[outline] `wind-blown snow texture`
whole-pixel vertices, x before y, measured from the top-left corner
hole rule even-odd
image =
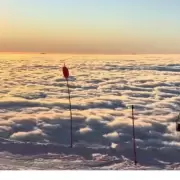
[[[179,167],[180,157],[180,133],[175,132],[175,125],[174,121],[180,111],[180,55],[121,55],[117,56],[107,55],[73,55],[47,54],[43,55],[39,54],[16,54],[12,55],[0,54],[0,61],[1,65],[0,70],[1,83],[0,84],[0,137],[2,138],[0,142],[0,151],[4,151],[14,157],[12,154],[19,154],[23,157],[35,155],[40,157],[45,153],[52,153],[59,154],[66,153],[68,158],[75,154],[81,157],[79,160],[84,169],[94,169],[87,163],[83,167],[82,162],[88,161],[88,158],[92,160],[92,153],[108,154],[113,160],[113,156],[120,160],[109,165],[98,166],[99,168],[108,169],[125,169],[134,168],[131,165],[133,160],[132,145],[132,130],[131,109],[127,109],[131,104],[135,105],[135,124],[138,161],[140,165],[138,169],[144,167],[162,168],[175,167]],[[61,67],[65,61],[68,67],[71,75],[69,81],[72,99],[73,127],[74,142],[83,149],[78,152],[78,147],[73,150],[68,150],[68,147],[61,153],[62,147],[51,147],[53,143],[58,144],[68,145],[70,141],[69,128],[70,124],[69,119],[69,104],[66,83],[62,75]],[[74,167],[71,162],[67,168],[71,169],[76,168],[83,169],[76,164]],[[115,150],[107,149],[112,144],[118,144]],[[29,145],[20,143],[16,141],[27,142],[32,142]],[[31,167],[24,164],[20,167],[26,169]],[[51,168],[58,169],[56,165],[51,164]],[[41,169],[40,165],[37,165],[33,168]],[[0,158],[1,164],[6,161]],[[6,167],[11,169],[16,165]],[[66,169],[66,165],[59,169]],[[45,143],[42,146],[37,143]],[[127,161],[131,163],[126,166]],[[83,151],[88,152],[83,155]],[[91,151],[86,148],[90,147]],[[80,161],[81,158],[86,160]],[[122,159],[123,156],[126,160]]]

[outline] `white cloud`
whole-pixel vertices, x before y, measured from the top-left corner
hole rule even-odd
[[[39,129],[35,130],[26,132],[19,132],[15,133],[10,136],[11,139],[26,141],[37,141],[44,140],[45,136],[45,134],[40,130]]]
[[[103,135],[104,137],[109,139],[113,141],[116,140],[114,141],[118,141],[119,138],[119,134],[117,132],[114,132],[110,133]]]
[[[130,147],[132,136],[132,127],[131,110],[127,107],[133,104],[135,105],[135,127],[138,147],[143,152],[151,152],[151,149],[176,147],[179,148],[179,136],[175,129],[174,119],[177,115],[180,109],[180,81],[179,83],[180,72],[179,55],[142,55],[130,56],[126,55],[116,56],[98,56],[94,59],[89,55],[81,57],[80,55],[66,61],[70,71],[70,77],[69,82],[71,94],[73,122],[73,133],[75,142],[82,141],[91,144],[97,144],[108,145],[113,142],[120,144],[120,148]],[[63,77],[59,67],[64,61],[59,60],[59,55],[49,55],[48,58],[37,59],[32,55],[24,55],[22,59],[15,56],[0,56],[1,66],[0,75],[1,79],[0,90],[0,137],[22,140],[23,141],[47,141],[65,144],[69,143],[69,132],[70,124],[69,103],[66,82]],[[158,157],[158,152],[152,152],[152,157]],[[126,150],[121,152],[130,156]],[[175,150],[171,149],[170,152],[175,154]],[[164,149],[165,156],[169,154]]]
[[[86,128],[80,128],[79,132],[82,134],[85,134],[89,132],[92,132],[92,129],[88,127],[84,127]]]

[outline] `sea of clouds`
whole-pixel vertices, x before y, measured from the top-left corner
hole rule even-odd
[[[157,159],[170,162],[180,161],[180,133],[176,132],[175,119],[180,111],[180,55],[84,55],[37,54],[0,54],[0,61],[0,137],[13,140],[23,141],[66,144],[70,144],[70,128],[69,105],[66,82],[62,74],[61,69],[65,61],[70,73],[69,83],[71,94],[73,121],[73,141],[77,143],[107,146],[118,144],[119,149],[123,154],[128,156],[132,148],[132,127],[131,110],[129,107],[133,104],[135,107],[135,123],[136,139],[138,151],[142,158]]]

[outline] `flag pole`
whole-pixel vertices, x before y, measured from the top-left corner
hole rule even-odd
[[[69,99],[69,104],[70,118],[70,140],[71,140],[70,145],[71,149],[73,146],[73,141],[72,128],[72,113],[71,100],[70,91],[68,81],[68,79],[65,80],[67,80],[67,84]]]
[[[72,149],[73,145],[73,137],[72,128],[73,130],[72,125],[72,110],[71,101],[70,90],[68,81],[69,75],[69,71],[67,67],[66,68],[65,64],[64,62],[64,67],[62,68],[64,77],[65,77],[67,84],[69,99],[69,104],[70,118],[70,146]]]
[[[136,145],[135,136],[135,132],[134,119],[134,107],[132,104],[132,117],[133,131],[133,142],[134,156],[134,162],[135,166],[137,163],[136,150]]]

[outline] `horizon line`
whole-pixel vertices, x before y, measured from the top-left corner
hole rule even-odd
[[[146,55],[148,54],[161,55],[180,54],[180,53],[87,53],[89,52],[85,53],[79,53],[81,52],[77,53],[79,52],[75,53],[69,52],[70,53],[64,52],[36,52],[38,51],[34,52],[33,51],[27,52],[11,51],[0,51],[0,54],[40,54],[44,55],[49,54],[60,54],[75,55],[141,55],[146,54]]]

